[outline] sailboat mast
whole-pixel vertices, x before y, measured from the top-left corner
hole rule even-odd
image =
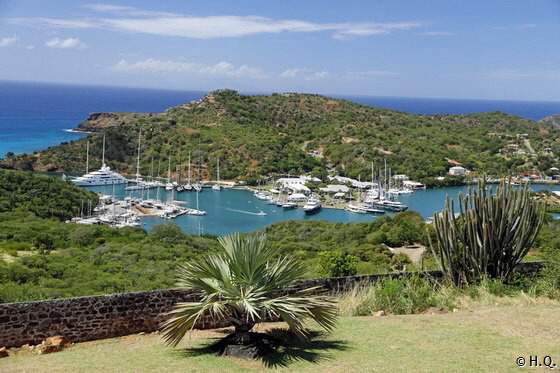
[[[104,133],[103,138],[103,142],[102,159],[102,165],[105,166],[105,143],[106,139],[105,136],[106,136]]]
[[[170,183],[171,181],[171,153],[169,154],[168,171],[168,175],[167,182]]]
[[[189,150],[188,170],[188,183],[190,186],[191,182],[191,153]]]
[[[387,190],[387,163],[385,158],[384,161],[384,189]]]
[[[152,154],[151,160],[150,175],[150,179],[153,183],[154,174],[153,176],[154,166],[154,159]]]
[[[89,140],[87,140],[86,145],[86,174],[90,173],[89,172]]]
[[[219,185],[220,177],[220,171],[219,164],[220,166],[219,160],[219,156],[217,159],[217,181]]]
[[[137,166],[136,175],[137,181],[139,180],[140,176],[140,154],[141,136],[141,128],[139,131],[138,140],[137,159]]]

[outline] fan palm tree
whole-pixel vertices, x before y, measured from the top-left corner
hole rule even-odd
[[[163,325],[164,338],[167,344],[176,346],[202,315],[209,312],[215,319],[229,320],[235,328],[236,337],[243,341],[256,323],[272,318],[281,318],[298,337],[305,340],[307,333],[304,323],[309,319],[314,320],[327,331],[332,331],[337,319],[337,306],[334,298],[317,294],[319,287],[313,287],[287,294],[284,288],[302,277],[306,270],[301,262],[295,259],[279,255],[276,249],[267,244],[265,234],[256,234],[243,237],[237,233],[219,238],[223,251],[217,254],[203,256],[192,262],[180,266],[178,270],[178,288],[186,290],[201,292],[200,302],[178,303],[169,314]]]

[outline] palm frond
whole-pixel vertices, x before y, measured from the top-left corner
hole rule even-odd
[[[164,339],[168,344],[176,346],[186,334],[205,313],[219,319],[229,319],[236,327],[245,325],[247,331],[255,324],[271,316],[282,318],[299,338],[306,338],[306,320],[314,320],[327,331],[332,331],[337,321],[338,309],[333,298],[318,294],[319,288],[313,287],[287,295],[282,295],[282,289],[301,278],[306,271],[304,266],[299,260],[278,255],[278,250],[266,244],[266,238],[264,234],[247,235],[234,234],[218,238],[223,249],[221,253],[205,256],[180,266],[177,273],[177,288],[200,292],[202,297],[200,302],[180,303],[167,315],[167,319],[163,324]]]

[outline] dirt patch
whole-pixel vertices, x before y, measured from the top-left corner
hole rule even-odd
[[[407,245],[409,246],[405,246],[393,248],[390,250],[394,253],[402,253],[408,256],[412,261],[412,262],[416,264],[419,263],[423,254],[426,250],[426,247],[422,245]]]
[[[457,150],[464,149],[464,147],[459,145],[456,145],[446,144],[446,148],[450,150]]]
[[[342,143],[348,143],[357,142],[360,140],[355,138],[349,137],[342,137]]]
[[[388,150],[382,149],[384,148],[375,147],[372,149],[380,154],[389,155],[394,153]]]

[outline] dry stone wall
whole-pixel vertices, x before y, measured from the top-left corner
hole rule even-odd
[[[33,345],[38,344],[48,337],[56,335],[66,336],[71,342],[76,342],[108,338],[143,332],[157,331],[164,315],[176,302],[189,302],[198,300],[198,296],[191,292],[172,290],[155,290],[157,291],[136,292],[41,301],[0,304],[0,346],[13,347],[29,344]],[[298,282],[286,289],[287,293],[315,286],[321,286],[333,293],[344,292],[361,283],[370,284],[385,278],[401,277],[402,273],[344,277],[305,280]],[[213,328],[227,326],[227,322],[213,319],[207,314],[195,327],[201,329]],[[443,274],[438,271],[421,272],[424,275],[439,278]],[[531,271],[540,266],[528,264],[523,267],[524,271]]]

